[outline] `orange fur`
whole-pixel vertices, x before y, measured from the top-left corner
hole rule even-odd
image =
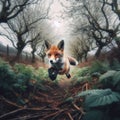
[[[65,74],[67,74],[65,75],[69,78],[71,77],[69,73],[70,69],[70,64],[72,65],[76,65],[77,63],[77,62],[74,58],[70,57],[65,57],[64,54],[64,42],[62,39],[62,42],[61,40],[57,46],[53,45],[52,45],[46,41],[45,42],[46,48],[47,46],[47,50],[46,54],[48,57],[50,65],[49,67],[51,68],[52,67],[56,69],[57,71],[58,69],[58,74],[62,75]]]

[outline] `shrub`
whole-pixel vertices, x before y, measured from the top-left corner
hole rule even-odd
[[[90,68],[90,73],[92,74],[96,72],[101,73],[101,74],[104,73],[110,69],[109,64],[106,60],[106,62],[103,62],[98,60],[94,62],[93,63]]]
[[[80,69],[76,71],[75,76],[78,77],[82,77],[88,75],[89,75],[89,67],[82,67],[84,68],[80,68]]]
[[[25,91],[28,86],[28,82],[29,80],[27,76],[21,73],[18,73],[16,76],[16,82],[13,86],[15,87],[13,88],[17,88],[17,90],[21,91]]]
[[[89,76],[85,76],[83,77],[79,77],[75,79],[75,76],[71,82],[73,84],[71,85],[82,84],[91,80],[91,77]]]
[[[81,97],[85,97],[85,100],[83,104],[85,108],[86,112],[87,113],[83,116],[82,120],[96,120],[97,117],[97,120],[116,120],[120,117],[116,116],[116,113],[119,113],[119,109],[118,109],[120,106],[120,104],[118,104],[120,101],[120,94],[116,92],[114,92],[110,89],[95,89],[97,90],[92,90],[84,91],[80,93],[77,93],[79,94],[75,97],[77,98]],[[110,114],[112,113],[113,115]],[[115,110],[117,111],[114,111]]]
[[[11,67],[8,63],[2,62],[0,62],[0,89],[5,90],[11,90],[13,86],[13,85],[15,82],[15,74]]]
[[[78,94],[77,97],[87,96],[86,97],[85,102],[85,106],[88,107],[92,108],[95,107],[103,106],[111,104],[115,102],[119,102],[120,100],[120,94],[116,92],[111,91],[111,89],[103,89],[105,90],[101,89],[93,89],[95,90],[90,90],[84,91]]]
[[[100,83],[102,83],[103,87],[106,88],[112,88],[110,89],[114,90],[118,92],[120,92],[120,71],[110,70],[109,71],[100,76]]]
[[[22,80],[26,79],[27,80],[33,79],[31,78],[34,77],[34,72],[33,74],[34,69],[31,67],[29,67],[23,64],[16,64],[14,67],[15,71],[18,75],[18,79],[19,77],[19,73],[23,74],[24,75],[24,79]]]
[[[110,65],[111,69],[116,70],[120,70],[120,62],[116,59],[114,59],[112,64]]]
[[[48,80],[48,73],[47,69],[40,67],[36,72],[36,78],[39,82],[40,81]]]

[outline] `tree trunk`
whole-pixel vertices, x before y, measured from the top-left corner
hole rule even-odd
[[[84,56],[85,62],[89,61],[87,59],[87,51]]]
[[[42,59],[43,64],[45,61],[45,57],[41,57]]]
[[[31,52],[32,56],[32,61],[31,59],[32,63],[35,63],[35,50],[34,50]]]
[[[100,56],[101,52],[101,51],[103,47],[99,46],[101,47],[98,47],[97,52],[96,50],[95,57],[98,58]]]
[[[7,60],[9,60],[9,45],[7,45]]]
[[[17,50],[17,54],[16,55],[13,59],[9,61],[12,66],[13,64],[14,66],[15,62],[19,62],[20,60],[20,56],[22,52],[22,50]]]
[[[118,47],[119,50],[120,48],[120,41],[116,41],[116,43]]]
[[[20,57],[22,52],[22,49],[19,49],[17,52],[16,56],[15,57],[15,61],[19,61],[18,62],[20,61]]]

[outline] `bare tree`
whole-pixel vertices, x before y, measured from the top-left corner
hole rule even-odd
[[[35,62],[35,52],[37,51],[38,47],[40,47],[41,42],[44,41],[42,40],[41,35],[40,35],[41,33],[37,33],[37,31],[36,32],[33,30],[33,31],[32,30],[30,35],[31,36],[31,39],[34,39],[34,40],[31,41],[30,44],[31,45],[32,51],[31,51],[31,54],[32,54],[32,61],[34,63]],[[35,39],[34,38],[35,38]]]
[[[44,43],[42,44],[41,45],[38,50],[37,55],[41,57],[39,58],[41,58],[43,63],[45,62],[45,57],[46,55],[45,50],[46,48]]]
[[[104,3],[110,6],[111,6],[113,12],[117,15],[118,15],[120,21],[120,8],[119,4],[120,6],[120,1],[118,0],[113,0],[107,1],[109,0],[103,0]]]
[[[76,37],[78,38],[74,40],[74,44],[72,41],[70,45],[70,50],[72,54],[73,57],[77,59],[78,62],[82,62],[82,60],[88,61],[87,60],[87,55],[90,48],[90,46],[88,44],[86,39],[82,37],[80,38]]]
[[[95,55],[97,57],[99,57],[100,54],[102,49],[112,43],[112,42],[117,36],[119,30],[120,22],[118,19],[107,4],[106,3],[107,0],[90,0],[92,1],[87,0],[79,1],[81,0],[77,0],[73,2],[72,3],[71,7],[72,6],[69,11],[69,15],[70,13],[73,17],[73,21],[75,25],[76,22],[76,30],[79,31],[78,34],[83,33],[90,38],[94,40],[94,42],[98,48],[98,49]],[[118,1],[116,0],[112,0],[111,5],[115,4],[114,9],[118,9]],[[81,20],[79,19],[84,19],[88,23],[83,27],[82,25],[83,21],[80,25]],[[117,41],[116,42],[118,45],[119,48],[119,45]],[[117,12],[118,14],[118,11]],[[79,21],[76,21],[77,20]]]
[[[0,23],[7,23],[7,21],[14,18],[26,8],[26,6],[36,3],[38,0],[0,0],[0,9],[1,7],[0,12]]]
[[[99,57],[101,51],[103,47],[104,47],[110,44],[114,39],[117,35],[117,33],[119,29],[120,24],[119,22],[115,24],[114,25],[110,19],[111,18],[115,15],[110,11],[109,13],[110,8],[109,10],[109,7],[106,6],[105,1],[106,0],[102,0],[104,1],[99,5],[101,5],[100,10],[101,16],[98,17],[100,18],[96,18],[93,14],[95,13],[91,13],[90,9],[88,9],[88,7],[84,4],[85,9],[87,10],[88,14],[86,15],[89,22],[91,26],[91,31],[92,35],[96,42],[96,44],[98,47],[98,49],[95,55],[97,56],[95,57]],[[102,18],[102,20],[99,19]]]
[[[41,9],[39,8],[38,10],[33,8],[37,8],[35,6],[29,7],[27,8],[23,11],[17,16],[12,20],[10,20],[8,21],[8,25],[10,29],[12,32],[11,34],[8,30],[9,34],[9,35],[4,34],[12,43],[15,48],[17,49],[17,53],[15,59],[15,60],[19,60],[21,54],[23,50],[26,46],[27,45],[30,43],[32,44],[32,48],[33,46],[34,45],[38,43],[39,42],[32,42],[34,41],[38,41],[40,38],[40,34],[38,30],[36,30],[36,23],[39,23],[46,19],[48,16],[48,12],[53,1],[51,1],[47,9],[48,10],[44,9],[43,10],[44,5],[42,1],[42,3],[39,3],[39,7],[41,7]],[[35,47],[32,53],[33,57],[34,60],[34,57]],[[39,15],[38,13],[39,11]],[[37,11],[34,11],[35,10]]]
[[[26,12],[22,12],[13,20],[8,22],[9,27],[13,32],[14,36],[13,34],[14,39],[9,37],[9,38],[11,41],[13,45],[17,50],[17,54],[16,55],[15,60],[19,60],[21,54],[26,45],[34,40],[35,40],[38,35],[33,38],[30,38],[29,35],[31,30],[35,28],[33,26],[34,22],[29,21],[31,20],[28,21],[29,18],[30,20],[29,15],[27,16]]]

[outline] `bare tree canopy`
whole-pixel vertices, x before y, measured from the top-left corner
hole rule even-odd
[[[26,7],[26,9],[25,9],[18,14],[14,19],[7,21],[7,26],[8,24],[9,28],[4,27],[4,28],[7,32],[7,34],[3,33],[0,34],[3,35],[7,37],[12,43],[13,45],[17,50],[17,52],[15,60],[19,60],[19,58],[23,50],[26,46],[26,45],[31,44],[32,50],[33,62],[35,58],[35,53],[37,48],[36,48],[40,42],[42,42],[41,36],[40,29],[42,29],[43,25],[43,23],[42,25],[43,20],[48,19],[48,15],[50,7],[53,1],[53,0],[51,0],[46,8],[44,2],[45,1],[38,1],[39,5],[35,4],[36,5]]]
[[[7,23],[7,21],[15,17],[20,13],[26,8],[26,6],[36,3],[38,0],[0,0],[0,9],[1,7],[0,12],[0,23]]]
[[[109,47],[110,43],[111,44],[111,46],[114,40],[119,49],[120,47],[120,41],[116,38],[119,38],[120,22],[119,17],[120,19],[120,14],[119,10],[120,10],[119,6],[120,4],[119,0],[109,0],[111,1],[105,0],[73,0],[75,1],[70,0],[69,2],[71,5],[69,6],[65,5],[64,2],[61,3],[65,10],[67,17],[71,17],[72,19],[71,23],[73,28],[73,33],[76,37],[76,35],[82,36],[80,35],[83,34],[87,36],[90,41],[90,42],[89,43],[93,44],[91,41],[95,42],[94,43],[94,47],[96,46],[98,48],[95,55],[97,57],[99,57],[100,54],[102,49],[105,47]]]

